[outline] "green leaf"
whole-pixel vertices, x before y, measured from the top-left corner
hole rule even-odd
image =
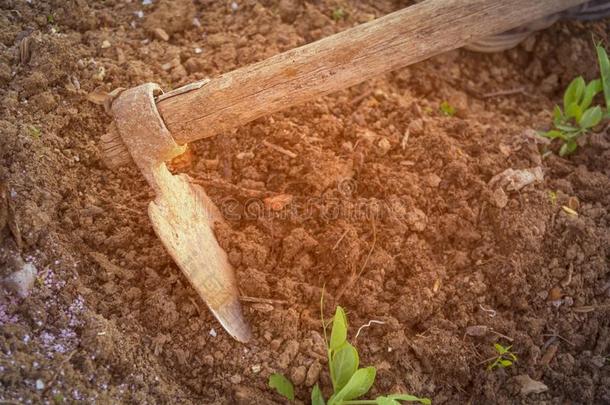
[[[356,371],[342,390],[337,393],[334,399],[334,403],[339,403],[359,397],[367,393],[375,381],[376,371],[375,367],[366,367]]]
[[[393,395],[388,395],[389,398],[397,400],[413,402],[418,402],[424,405],[431,405],[431,400],[428,398],[420,398],[412,395],[406,394],[391,394]]]
[[[590,108],[583,113],[581,119],[578,121],[581,128],[586,129],[591,128],[598,124],[602,118],[602,109],[598,106],[594,106],[596,107]]]
[[[505,359],[501,359],[500,361],[500,365],[505,368],[511,366],[513,364],[512,361]]]
[[[495,343],[494,346],[495,350],[501,355],[507,352],[510,348],[510,346],[507,348],[506,348],[500,344],[499,343]]]
[[[607,110],[610,111],[610,61],[606,52],[603,46],[597,45],[596,47],[601,77],[602,86]]]
[[[268,383],[269,387],[274,388],[281,395],[290,400],[294,400],[294,389],[293,385],[286,377],[282,375],[277,373],[273,373],[269,378],[269,382]]]
[[[338,306],[333,320],[333,325],[331,333],[330,346],[331,351],[337,349],[346,342],[347,334],[347,326],[348,328],[347,319],[345,313],[342,307]]]
[[[591,104],[593,99],[602,89],[602,84],[601,80],[597,79],[592,81],[587,85],[585,89],[583,98],[579,105],[582,111],[587,110]]]
[[[402,405],[398,401],[388,397],[380,396],[375,399],[377,405]]]
[[[323,395],[320,389],[318,384],[316,383],[312,390],[311,395],[311,404],[314,405],[325,405],[325,403]]]
[[[574,118],[577,122],[579,121],[581,116],[582,116],[582,110],[578,104],[574,102],[570,104],[569,104],[567,108],[566,109],[566,116],[569,118]]]
[[[578,145],[577,144],[575,140],[569,140],[568,142],[564,143],[560,149],[559,154],[561,157],[568,155],[572,153],[576,150]]]
[[[561,109],[558,105],[555,105],[553,111],[553,122],[556,124],[560,123],[565,120],[565,118]]]
[[[579,128],[567,125],[556,125],[557,129],[558,129],[565,132],[575,132],[579,130]]]
[[[578,104],[582,97],[585,87],[585,82],[581,75],[572,81],[566,90],[563,97],[564,109],[567,113],[568,108],[570,104],[574,103]]]
[[[349,343],[346,342],[334,353],[330,367],[331,369],[331,375],[333,378],[333,387],[335,392],[340,391],[347,383],[358,368],[359,362],[359,358],[357,350]]]

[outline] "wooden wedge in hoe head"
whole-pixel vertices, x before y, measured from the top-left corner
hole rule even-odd
[[[223,220],[201,187],[191,183],[186,175],[171,175],[164,162],[182,153],[186,143],[214,135],[241,125],[265,115],[353,85],[378,75],[462,46],[475,39],[507,30],[528,22],[579,4],[585,0],[428,0],[370,22],[209,80],[194,83],[164,94],[157,85],[149,83],[124,91],[113,101],[111,109],[114,120],[109,131],[102,138],[102,147],[107,165],[112,169],[134,161],[156,194],[156,198],[149,206],[149,215],[155,231],[176,263],[229,334],[239,341],[246,342],[250,337],[250,330],[242,315],[233,270],[213,234],[214,222]]]

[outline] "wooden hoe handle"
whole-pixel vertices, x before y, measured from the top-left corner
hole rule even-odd
[[[507,30],[584,2],[585,0],[428,0],[301,47],[279,54],[260,62],[223,74],[197,89],[158,99],[157,106],[159,113],[176,142],[181,145],[237,127],[264,115],[299,104],[328,93],[348,87],[378,75],[462,46],[475,39]]]

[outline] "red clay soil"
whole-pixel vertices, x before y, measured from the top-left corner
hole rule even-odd
[[[324,285],[326,314],[342,304],[351,322],[350,338],[359,350],[362,364],[377,366],[378,376],[370,395],[401,392],[430,397],[435,404],[610,403],[610,274],[609,270],[610,136],[606,126],[583,138],[578,152],[567,158],[558,157],[556,144],[546,145],[534,132],[548,127],[552,108],[571,79],[582,73],[588,80],[598,75],[592,38],[608,42],[608,22],[557,24],[511,50],[489,56],[457,50],[191,145],[190,154],[173,165],[203,184],[228,221],[216,234],[237,272],[245,315],[255,335],[247,346],[233,341],[213,318],[155,236],[145,210],[153,194],[135,168],[106,169],[97,144],[110,120],[100,103],[110,90],[154,80],[166,90],[243,66],[407,6],[409,2],[387,1],[173,1],[73,0],[27,1],[0,1],[0,274],[5,292],[0,295],[0,398],[2,403],[133,403],[260,404],[284,403],[266,384],[271,372],[282,372],[295,381],[298,403],[307,403],[311,386],[318,381],[327,395],[330,389],[318,307]],[[495,342],[511,346],[519,360],[510,368],[487,371]],[[19,296],[10,282],[13,272],[23,272],[25,262],[36,266],[36,278],[26,297]],[[506,177],[511,171],[536,173],[529,185],[519,188]],[[526,376],[547,385],[543,393],[524,394]],[[458,112],[446,117],[438,107],[446,99]],[[361,330],[356,339],[356,329],[372,320],[381,321]],[[269,143],[289,151],[288,155],[270,147]]]

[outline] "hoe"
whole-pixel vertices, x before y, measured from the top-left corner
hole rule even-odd
[[[149,204],[148,212],[155,231],[176,263],[228,333],[240,342],[247,342],[251,336],[250,329],[242,314],[234,273],[225,253],[216,241],[213,231],[214,223],[223,219],[201,186],[192,183],[186,175],[172,175],[164,163],[183,153],[187,143],[224,132],[263,116],[356,84],[370,78],[463,46],[474,40],[511,29],[531,21],[582,4],[584,0],[428,0],[301,47],[279,54],[261,62],[226,73],[214,78],[193,83],[166,93],[155,83],[147,83],[121,92],[113,99],[110,110],[114,119],[101,144],[105,161],[112,169],[134,162],[155,192],[156,198]]]

